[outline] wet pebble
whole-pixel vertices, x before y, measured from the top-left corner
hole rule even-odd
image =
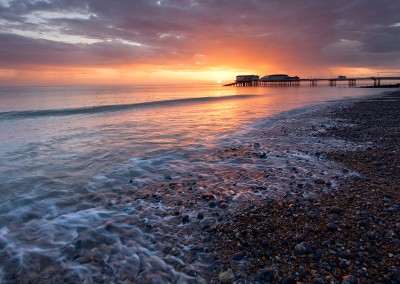
[[[218,204],[218,207],[221,209],[227,209],[229,207],[228,203],[224,202],[222,202]]]
[[[359,222],[359,227],[363,228],[367,228],[369,225],[369,221],[367,220],[363,220]]]
[[[201,198],[207,201],[209,201],[213,199],[215,199],[214,195],[210,194],[202,194]]]
[[[313,280],[313,284],[324,284],[324,280],[321,278],[316,278]]]
[[[327,229],[330,231],[338,231],[338,226],[336,224],[332,223],[328,223],[327,225]]]
[[[314,210],[308,213],[308,218],[312,220],[314,220],[320,213],[321,212],[317,209],[315,210]]]
[[[309,243],[307,242],[303,242],[295,246],[294,250],[299,254],[309,254],[311,251],[311,247]]]
[[[358,282],[357,278],[355,276],[351,275],[347,275],[343,277],[343,279],[342,284],[357,284]]]
[[[304,229],[305,229],[306,232],[310,233],[314,231],[313,227],[310,225],[306,225]]]
[[[340,220],[340,218],[339,214],[333,213],[335,214],[331,214],[330,216],[330,220],[334,222],[336,222]]]
[[[315,260],[319,260],[322,259],[323,255],[324,257],[325,251],[322,249],[317,249],[314,254],[314,258]]]
[[[344,269],[350,266],[350,262],[345,260],[343,260],[339,263],[339,267],[342,269]]]
[[[206,244],[207,243],[211,242],[213,238],[212,234],[208,233],[207,234],[206,233],[204,237],[203,235],[203,240]]]
[[[268,240],[262,240],[261,245],[264,247],[268,247],[269,245],[269,244]]]
[[[243,260],[244,256],[244,254],[242,253],[235,253],[232,258],[233,260],[238,261],[239,261]]]
[[[233,283],[235,280],[235,276],[231,269],[227,271],[221,272],[218,277],[219,281],[221,281],[223,283]]]
[[[188,215],[184,215],[182,218],[182,223],[189,223],[190,221],[190,217]]]
[[[262,158],[266,158],[267,156],[268,155],[264,152],[263,152],[259,154],[259,157]]]
[[[258,281],[262,283],[273,283],[275,280],[275,274],[273,269],[271,268],[266,268],[264,269],[258,270],[255,276],[255,281]]]
[[[282,283],[283,284],[296,284],[296,281],[294,277],[290,276],[289,276],[283,280]]]
[[[336,206],[334,206],[330,208],[330,212],[333,213],[339,214],[340,215],[344,212],[343,208]]]
[[[391,200],[394,198],[389,194],[385,194],[384,197],[384,199]]]

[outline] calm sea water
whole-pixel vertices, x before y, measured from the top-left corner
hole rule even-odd
[[[242,141],[247,130],[258,123],[277,117],[283,113],[285,118],[300,110],[338,100],[375,94],[380,91],[369,89],[332,87],[236,88],[213,86],[112,86],[108,87],[0,87],[0,272],[2,283],[32,279],[95,282],[132,280],[151,283],[176,282],[202,282],[204,278],[194,273],[198,268],[193,261],[178,253],[174,255],[166,247],[180,247],[184,252],[183,243],[188,236],[177,234],[173,226],[168,226],[168,217],[164,214],[168,204],[154,204],[142,199],[136,199],[131,194],[151,184],[168,180],[179,180],[180,176],[190,173],[199,173],[212,166],[203,158],[213,149]],[[147,230],[149,222],[155,225],[165,224],[165,229]]]

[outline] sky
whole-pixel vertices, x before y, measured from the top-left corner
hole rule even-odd
[[[303,0],[72,0],[0,0],[0,85],[63,85],[86,84],[145,84],[212,83],[233,81],[236,75],[249,74],[263,75],[281,73],[304,78],[314,77],[361,76],[400,76],[400,0]]]

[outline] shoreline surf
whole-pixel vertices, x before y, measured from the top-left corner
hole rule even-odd
[[[171,282],[206,283],[213,277],[220,277],[216,272],[224,272],[226,267],[224,260],[216,264],[213,246],[216,238],[215,231],[230,222],[230,215],[249,202],[264,200],[269,202],[284,195],[300,183],[310,197],[336,188],[340,180],[337,175],[358,176],[352,172],[343,173],[341,166],[328,160],[324,152],[328,148],[337,149],[347,145],[350,149],[354,145],[335,139],[327,143],[317,137],[329,128],[330,124],[320,120],[318,116],[313,120],[312,114],[331,105],[323,105],[281,114],[264,128],[251,126],[229,143],[201,151],[195,159],[199,166],[193,167],[183,160],[177,160],[177,164],[170,164],[170,172],[155,173],[158,181],[147,182],[134,174],[137,164],[133,164],[123,175],[110,173],[96,176],[80,191],[80,195],[72,196],[63,193],[61,201],[56,193],[38,203],[33,199],[19,199],[21,209],[37,208],[35,212],[21,210],[18,218],[8,213],[2,213],[3,225],[0,236],[2,250],[0,257],[4,259],[2,280],[6,282],[47,279],[47,275],[56,275],[55,281],[90,282],[119,281],[130,280],[147,283],[154,281]],[[302,128],[315,124],[319,127],[308,134]],[[317,186],[316,192],[308,188],[307,179]],[[140,167],[144,170],[152,165],[144,161]],[[58,212],[57,206],[64,209]]]

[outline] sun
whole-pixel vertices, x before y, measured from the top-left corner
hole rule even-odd
[[[217,84],[221,84],[222,82],[222,80],[217,80],[216,82]]]

